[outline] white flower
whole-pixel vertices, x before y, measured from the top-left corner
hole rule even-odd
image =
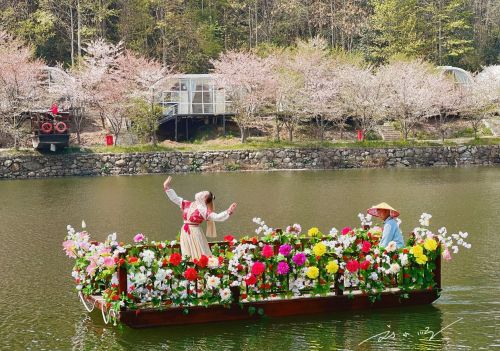
[[[220,289],[219,295],[220,295],[222,301],[226,301],[230,300],[231,296],[231,292],[229,288],[223,288],[225,289]]]
[[[400,267],[401,268],[399,264],[395,263],[394,263],[390,265],[390,269],[389,269],[391,273],[396,274],[400,271]]]
[[[406,254],[400,254],[399,259],[400,257],[400,261],[402,266],[406,266],[408,263],[408,255]]]
[[[378,274],[376,272],[372,272],[370,275],[370,279],[376,281],[378,280]]]
[[[144,250],[140,255],[146,266],[150,267],[155,258],[155,254],[153,251],[149,250]]]
[[[135,273],[133,281],[134,280],[136,285],[143,285],[147,280],[147,276],[141,272],[140,272],[136,274]]]
[[[207,278],[206,283],[207,287],[210,288],[217,288],[220,284],[220,278],[217,277],[213,275],[211,275]]]
[[[420,225],[423,226],[428,227],[429,225],[429,221],[431,217],[432,219],[432,215],[431,215],[427,213],[423,213],[420,218],[419,221]]]
[[[208,258],[208,262],[207,266],[211,269],[214,269],[219,267],[219,261],[217,257],[214,257],[212,256]]]
[[[163,269],[159,268],[155,276],[155,280],[158,281],[163,281],[167,275],[167,271]]]
[[[83,230],[84,229],[86,228],[86,224],[84,220],[82,220],[82,226],[81,224]]]
[[[457,254],[459,249],[458,250],[458,246],[452,246],[453,253],[456,254]]]
[[[385,248],[387,252],[392,252],[396,250],[397,249],[397,245],[395,241],[390,241],[386,247],[387,248]]]
[[[338,235],[338,230],[336,228],[332,228],[329,233],[330,235],[334,236],[334,237]]]
[[[83,286],[79,284],[79,285],[76,286],[77,291],[78,290],[82,290]]]
[[[468,232],[463,232],[459,231],[459,235],[463,238],[464,238],[464,239],[468,237]]]

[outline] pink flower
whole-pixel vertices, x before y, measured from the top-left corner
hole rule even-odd
[[[289,271],[289,266],[286,261],[282,261],[278,263],[277,269],[277,273],[281,275],[284,275],[288,273]]]
[[[142,242],[145,238],[145,237],[142,233],[138,233],[140,234],[135,235],[133,239],[135,243],[137,243]]]
[[[279,249],[279,253],[284,256],[288,256],[290,253],[292,249],[291,245],[287,244],[282,244]]]
[[[270,245],[265,245],[262,250],[262,254],[265,258],[269,258],[273,256],[274,255],[274,251],[272,246]]]
[[[66,255],[72,258],[76,258],[76,254],[74,252],[75,242],[72,240],[68,240],[63,242],[63,248],[65,252]]]
[[[348,261],[346,265],[347,270],[352,273],[356,272],[359,268],[360,267],[359,262],[353,259],[352,259]]]
[[[294,262],[297,266],[303,266],[306,261],[306,255],[304,253],[300,252],[293,256],[293,260]]]
[[[103,264],[107,267],[114,267],[115,263],[115,261],[113,257],[107,256],[109,257],[105,257],[104,260]]]
[[[452,259],[450,251],[446,248],[443,253],[442,255],[444,260],[448,261]]]
[[[251,270],[253,274],[257,276],[261,274],[265,271],[265,264],[261,262],[257,261],[252,265],[252,266]]]
[[[367,241],[363,241],[361,251],[365,253],[369,253],[372,245]]]
[[[351,227],[347,226],[343,228],[341,232],[343,234],[341,235],[346,235],[352,230]]]
[[[88,275],[93,276],[97,267],[95,261],[91,260],[90,264],[87,266],[86,271]]]

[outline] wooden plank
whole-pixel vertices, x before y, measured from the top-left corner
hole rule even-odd
[[[206,323],[239,320],[245,320],[259,318],[257,313],[250,315],[249,310],[251,306],[257,309],[262,308],[267,317],[274,318],[303,315],[323,314],[354,310],[369,310],[383,308],[391,308],[414,305],[430,304],[438,298],[437,291],[417,291],[410,293],[409,299],[400,299],[400,292],[384,292],[381,299],[371,303],[366,295],[356,295],[350,298],[346,295],[325,297],[312,297],[284,300],[262,301],[243,304],[243,308],[234,304],[229,307],[218,305],[207,307],[190,307],[188,315],[184,313],[184,308],[168,308],[163,310],[151,309],[145,309],[138,311],[124,311],[120,313],[120,321],[133,328],[143,328],[148,327],[182,325]]]

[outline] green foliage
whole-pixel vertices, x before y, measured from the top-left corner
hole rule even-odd
[[[138,99],[133,102],[132,107],[128,111],[128,117],[132,125],[132,129],[142,140],[147,142],[152,141],[155,146],[157,141],[156,134],[159,127],[159,120],[161,119],[163,111],[162,107],[158,105],[152,105],[141,99]]]
[[[310,2],[296,1],[213,0],[209,1],[153,0],[79,0],[42,0],[38,1],[0,1],[0,20],[6,30],[27,40],[35,46],[37,54],[51,62],[71,63],[71,49],[77,50],[77,35],[84,42],[101,37],[113,42],[124,41],[125,47],[158,59],[183,71],[191,73],[205,73],[212,69],[208,61],[228,49],[255,48],[259,55],[267,55],[282,48],[293,46],[298,39],[306,39],[319,35],[325,39],[334,55],[336,50],[363,55],[372,63],[380,64],[396,53],[424,57],[438,64],[459,65],[473,69],[499,62],[500,22],[492,20],[500,16],[496,1],[473,2],[462,0],[419,1],[415,0],[377,0],[348,2],[336,0],[322,0]],[[82,23],[79,31],[77,24],[78,17]]]

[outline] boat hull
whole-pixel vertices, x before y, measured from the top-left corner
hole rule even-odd
[[[181,307],[166,308],[162,310],[154,309],[125,310],[120,312],[119,320],[128,326],[134,328],[139,328],[207,323],[239,320],[256,319],[262,317],[255,311],[262,309],[266,317],[273,318],[302,315],[325,314],[347,311],[369,310],[383,308],[393,308],[406,306],[430,304],[438,298],[439,294],[437,290],[426,290],[409,292],[409,298],[401,298],[400,291],[387,291],[382,293],[381,299],[371,303],[366,295],[356,294],[350,297],[346,295],[318,297],[307,297],[288,299],[280,299],[243,303],[242,305],[234,304],[228,307],[217,305],[206,307],[196,306],[187,308],[188,313],[185,313],[186,309]],[[104,308],[101,300],[91,296],[86,298],[96,305],[100,309]],[[254,313],[248,311],[252,306]]]

